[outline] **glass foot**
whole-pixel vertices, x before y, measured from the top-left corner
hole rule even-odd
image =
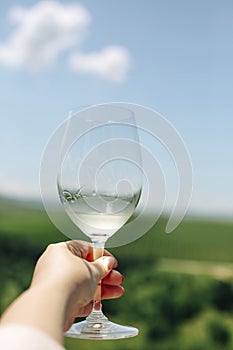
[[[99,322],[91,322],[86,320],[78,323],[73,324],[69,330],[65,334],[65,336],[69,337],[86,339],[105,340],[116,339],[120,339],[132,337],[136,336],[139,332],[137,328],[126,326],[119,325],[115,323],[111,322],[107,319]]]

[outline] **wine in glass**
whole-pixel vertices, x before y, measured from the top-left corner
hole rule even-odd
[[[113,104],[106,104],[92,107],[70,116],[64,137],[63,144],[67,146],[62,156],[58,179],[58,189],[60,198],[66,213],[76,226],[87,236],[92,240],[95,259],[102,256],[106,241],[122,227],[132,215],[138,203],[142,188],[142,177],[140,165],[140,149],[136,124],[133,112]],[[132,327],[119,325],[111,322],[103,315],[101,301],[101,283],[98,284],[91,314],[83,321],[73,324],[65,335],[73,337],[92,339],[114,339],[131,337],[138,334],[138,329]],[[82,134],[73,142],[76,127],[83,130]],[[69,139],[72,140],[69,146]]]

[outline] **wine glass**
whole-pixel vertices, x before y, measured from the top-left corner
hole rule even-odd
[[[105,104],[92,107],[80,112],[71,115],[67,122],[67,126],[63,140],[63,148],[58,178],[58,192],[65,211],[73,223],[93,242],[94,260],[102,256],[106,241],[122,227],[132,215],[138,203],[142,189],[142,175],[140,166],[141,158],[137,129],[133,112],[113,104]],[[73,324],[65,335],[72,337],[94,339],[115,339],[132,337],[138,334],[138,329],[133,327],[119,325],[109,321],[102,311],[101,298],[101,281],[97,288],[93,304],[93,310],[86,320]],[[73,142],[76,131],[78,136]],[[70,146],[68,140],[72,140]]]

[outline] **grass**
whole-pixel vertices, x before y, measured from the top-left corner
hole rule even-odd
[[[166,218],[161,218],[144,236],[129,245],[127,245],[117,248],[110,249],[119,259],[126,256],[133,261],[138,261],[139,255],[141,260],[148,259],[148,255],[153,260],[161,258],[195,260],[221,262],[233,262],[233,222],[216,221],[191,219],[185,219],[172,234],[165,234]],[[50,243],[68,239],[51,223],[46,213],[42,209],[38,209],[34,207],[27,207],[21,203],[0,201],[0,234],[27,238],[31,243],[40,244],[44,246]],[[145,216],[144,220],[148,219]]]
[[[122,299],[104,302],[104,308],[112,321],[135,326],[140,329],[140,335],[135,338],[124,340],[100,342],[71,339],[65,339],[66,349],[73,350],[78,347],[86,350],[94,348],[99,349],[133,350],[150,348],[162,350],[216,350],[221,348],[225,339],[225,350],[232,348],[233,342],[233,335],[227,343],[227,334],[232,332],[233,327],[232,318],[227,308],[221,309],[223,300],[228,300],[228,304],[233,305],[229,296],[230,281],[232,277],[233,251],[233,223],[200,219],[185,219],[173,233],[168,235],[164,233],[167,219],[163,217],[142,237],[131,244],[109,250],[119,259],[119,269],[127,276],[124,285],[126,292]],[[36,258],[49,243],[62,241],[67,239],[50,221],[44,210],[33,205],[29,206],[24,203],[0,199],[0,262],[2,267],[0,276],[1,288],[0,309],[3,309],[28,285]],[[190,318],[184,319],[179,318],[172,323],[171,319],[177,312],[177,306],[180,306],[180,316],[185,311],[191,314]],[[211,293],[218,297],[215,303],[209,301]],[[226,281],[221,280],[225,272]],[[215,329],[219,335],[215,337]]]
[[[148,255],[155,258],[186,259],[206,261],[225,262],[233,262],[233,252],[232,248],[233,244],[233,223],[225,222],[214,222],[202,220],[192,220],[188,219],[184,220],[174,232],[170,234],[165,234],[166,219],[162,217],[155,226],[141,238],[129,245],[113,249],[118,256],[129,255],[134,259],[134,257],[146,258]]]
[[[6,235],[10,237],[23,237],[23,239],[27,239],[28,242],[45,246],[50,243],[61,241],[65,240],[66,238],[52,223],[43,209],[35,206],[31,206],[25,202],[21,202],[0,200],[0,235]]]

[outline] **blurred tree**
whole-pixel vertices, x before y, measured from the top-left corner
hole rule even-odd
[[[207,324],[207,331],[210,338],[216,345],[221,345],[221,349],[223,346],[225,350],[226,349],[225,347],[230,344],[231,338],[231,332],[230,330],[222,318],[218,317],[213,317]]]
[[[225,281],[215,281],[214,285],[212,289],[212,302],[215,307],[220,310],[231,312],[233,311],[233,283]]]

